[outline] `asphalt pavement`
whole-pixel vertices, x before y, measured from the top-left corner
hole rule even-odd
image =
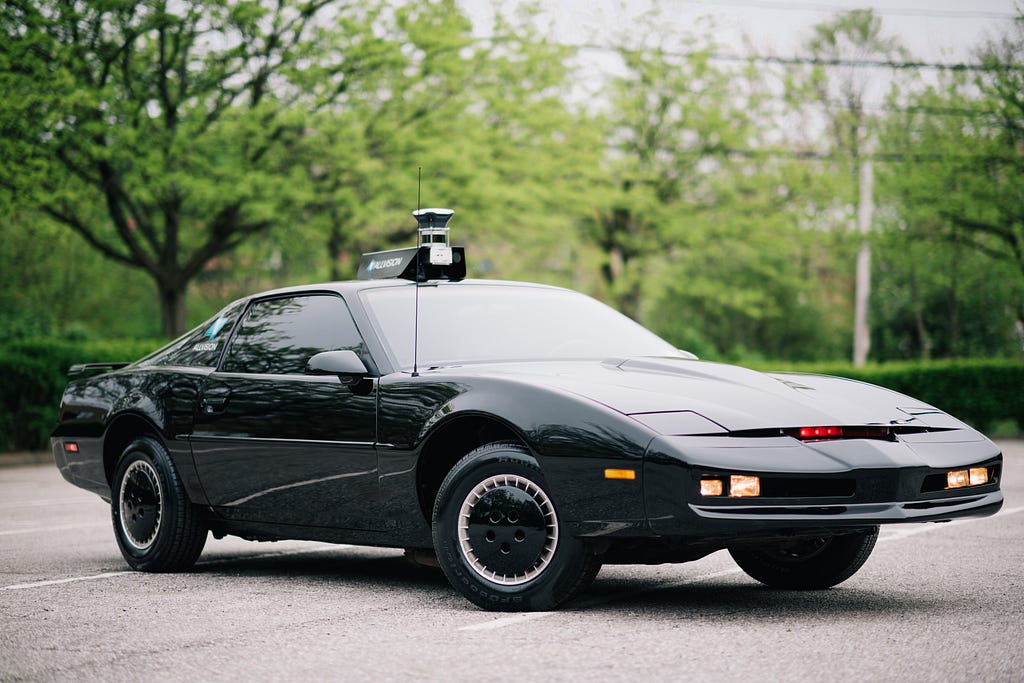
[[[866,566],[843,585],[826,591],[790,592],[767,589],[747,578],[723,551],[690,564],[643,567],[605,567],[590,591],[558,613],[494,614],[479,610],[454,593],[439,571],[407,564],[400,551],[300,542],[252,543],[238,539],[210,540],[193,573],[146,574],[129,571],[120,557],[110,527],[108,506],[99,499],[64,482],[52,463],[21,465],[0,462],[0,529],[0,681],[240,680],[453,681],[665,680],[736,681],[1022,681],[1024,671],[1024,442],[1003,442],[1005,506],[995,517],[949,523],[886,527]]]

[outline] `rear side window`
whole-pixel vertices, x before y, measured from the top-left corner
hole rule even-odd
[[[222,372],[266,374],[304,374],[307,362],[314,355],[323,351],[349,349],[354,351],[366,362],[369,357],[345,301],[337,296],[324,294],[287,297],[254,302],[245,313],[221,367]]]
[[[208,367],[216,366],[233,327],[243,307],[241,302],[222,311],[215,317],[202,324],[179,341],[172,344],[165,349],[144,360],[141,364],[163,366]]]

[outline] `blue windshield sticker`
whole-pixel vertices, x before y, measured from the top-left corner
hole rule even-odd
[[[222,315],[208,328],[205,334],[212,341],[225,325],[227,321],[227,317]]]

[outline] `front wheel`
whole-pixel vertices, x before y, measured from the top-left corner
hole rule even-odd
[[[439,564],[453,586],[477,606],[496,611],[539,611],[552,609],[573,597],[588,586],[600,569],[600,561],[582,542],[565,533],[555,504],[535,460],[518,444],[501,443],[482,446],[460,460],[441,484],[433,512],[433,539]]]
[[[134,569],[153,572],[181,571],[192,566],[202,551],[207,535],[206,524],[189,500],[166,449],[159,441],[150,437],[142,437],[133,441],[124,452],[118,464],[113,481],[111,510],[115,536],[124,559]]]
[[[729,548],[730,554],[744,572],[759,582],[775,588],[804,590],[823,589],[834,586],[846,580],[859,570],[871,553],[878,536],[878,526],[864,531],[823,538],[794,540],[769,547],[762,546]]]

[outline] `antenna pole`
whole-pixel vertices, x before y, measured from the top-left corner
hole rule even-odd
[[[421,268],[420,257],[421,250],[419,230],[416,231],[416,261],[415,298],[414,325],[414,364],[412,377],[418,377],[418,318],[419,304],[420,272]],[[417,212],[421,207],[421,186],[422,166],[418,167],[417,182]]]

